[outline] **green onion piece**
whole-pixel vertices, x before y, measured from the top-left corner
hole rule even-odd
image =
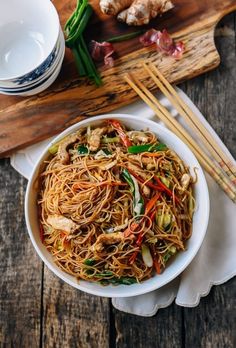
[[[136,278],[132,277],[122,277],[120,278],[113,278],[109,280],[110,282],[111,283],[115,285],[115,284],[120,285],[118,284],[125,285],[131,285],[137,283],[137,282]]]
[[[75,11],[74,11],[67,21],[64,27],[65,32],[68,30],[66,29],[70,29],[72,25],[73,25],[76,18],[78,14],[79,9],[81,6],[81,0],[78,0],[77,3]]]
[[[116,36],[109,39],[105,40],[104,41],[112,43],[120,42],[128,40],[136,37],[145,33],[145,30],[141,30],[139,31],[138,31],[127,34]]]
[[[171,222],[172,219],[170,214],[169,213],[165,213],[164,216],[163,221],[163,225],[164,229],[165,229],[170,226]]]
[[[159,143],[158,145],[153,146],[152,151],[153,152],[163,151],[167,150],[167,146],[163,143]]]
[[[167,251],[167,253],[163,256],[163,260],[165,264],[166,264],[169,259],[171,258],[172,254],[171,253]]]
[[[70,23],[65,26],[65,32],[67,36],[68,37],[73,35],[77,28],[81,20],[82,16],[83,15],[86,8],[88,4],[88,0],[82,0],[82,2],[81,2],[78,0],[77,9],[75,10],[78,10],[74,12],[74,17]],[[73,13],[72,16],[70,17],[73,17]]]
[[[81,58],[77,48],[75,45],[73,48],[72,46],[72,51],[74,56],[75,62],[78,72],[81,77],[84,76],[86,76],[86,71]]]
[[[104,144],[109,143],[118,143],[120,142],[120,138],[119,137],[107,138],[109,137],[104,137],[103,139],[102,137],[101,143],[106,143]]]
[[[101,77],[100,76],[92,59],[88,50],[85,42],[82,35],[81,36],[79,41],[80,43],[79,47],[80,49],[81,56],[83,59],[83,61],[87,70],[88,76],[93,79],[97,86],[100,86],[102,83]]]
[[[132,277],[122,277],[120,278],[114,277],[109,279],[100,281],[101,284],[104,285],[110,285],[108,284],[117,285],[131,285],[137,283],[137,282],[136,278]]]
[[[90,152],[89,151],[87,147],[83,145],[79,145],[81,146],[78,146],[77,150],[80,156],[81,155],[86,155]]]
[[[167,146],[164,144],[161,143],[157,144],[152,144],[136,145],[128,147],[128,153],[136,154],[146,152],[154,152],[163,151],[167,149]]]
[[[112,154],[108,149],[102,149],[103,152],[108,156]]]
[[[160,179],[165,186],[169,188],[170,186],[170,182],[166,177],[160,176],[159,176]]]
[[[165,263],[175,254],[177,250],[175,246],[171,246],[164,256],[163,259],[164,263]]]
[[[113,276],[114,273],[110,271],[105,271],[101,273],[97,273],[97,274],[93,276],[96,277],[100,278],[103,277],[108,277]]]
[[[48,150],[50,154],[55,155],[57,152],[59,147],[59,143],[56,143],[52,145]]]
[[[152,146],[153,145],[148,144],[146,145],[139,145],[129,146],[128,149],[128,153],[136,154],[144,152],[148,152]]]
[[[86,259],[84,262],[85,265],[90,266],[92,266],[97,262],[93,259]]]
[[[87,6],[79,24],[75,31],[71,34],[70,32],[69,34],[65,42],[66,42],[67,47],[72,47],[76,41],[82,34],[85,29],[90,18],[92,14],[93,10],[91,6],[89,5],[87,5]]]

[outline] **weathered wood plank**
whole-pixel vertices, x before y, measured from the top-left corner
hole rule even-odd
[[[64,283],[54,275],[45,267],[44,277],[43,306],[43,328],[42,347],[49,348],[79,348],[109,348],[109,335],[110,327],[109,320],[110,312],[108,299],[88,295]]]
[[[1,194],[0,205],[0,295],[0,347],[11,347],[32,348],[39,347],[40,337],[40,322],[41,274],[42,264],[35,252],[26,231],[24,220],[24,193],[26,180],[22,177],[10,167],[9,161],[0,161],[0,190]]]
[[[61,131],[69,125],[77,122],[80,115],[89,116],[105,113],[132,102],[136,98],[136,94],[131,90],[123,80],[122,75],[131,71],[139,76],[140,80],[146,80],[147,76],[144,72],[141,64],[143,60],[156,63],[171,82],[178,82],[191,78],[216,67],[219,63],[219,56],[215,48],[213,37],[214,26],[222,16],[236,8],[235,0],[210,0],[200,2],[196,0],[174,0],[175,7],[169,12],[154,20],[151,25],[161,29],[166,28],[172,33],[174,38],[184,41],[186,45],[186,52],[181,60],[175,60],[171,57],[165,57],[153,47],[141,48],[138,38],[127,42],[123,42],[117,45],[118,58],[115,62],[115,67],[111,69],[100,68],[104,84],[99,89],[86,79],[78,78],[71,55],[67,54],[61,76],[53,86],[39,95],[31,98],[20,99],[7,96],[1,96],[0,121],[0,156],[6,156],[12,151],[37,142]],[[102,16],[98,10],[99,15],[91,25],[91,30],[87,32],[89,41],[98,35],[100,40],[109,35],[124,33],[127,27],[123,25],[117,25],[116,19],[106,16]],[[62,1],[56,0],[54,1],[60,12],[63,23],[71,11],[71,0]],[[90,1],[97,9],[98,0]],[[148,84],[151,89],[155,85]]]
[[[198,307],[192,309],[184,308],[185,338],[185,347],[208,348],[233,348],[236,346],[235,323],[236,300],[235,299],[236,277],[225,284],[220,286],[213,287],[210,295],[202,299]]]
[[[236,156],[236,102],[236,56],[235,15],[230,15],[221,22],[216,31],[216,44],[221,54],[222,62],[219,68],[213,72],[186,84],[186,91],[198,106],[234,156]],[[236,347],[235,324],[235,317],[234,313],[236,308],[235,294],[236,286],[236,279],[234,279],[221,286],[214,287],[210,295],[201,300],[200,304],[197,308],[191,309],[184,308],[185,347],[220,348],[224,347],[231,348]]]
[[[118,348],[127,348],[132,346],[149,348],[158,347],[179,347],[210,348],[235,347],[234,325],[235,321],[233,313],[235,310],[235,297],[236,281],[235,279],[224,285],[215,287],[207,297],[201,301],[199,307],[191,309],[182,309],[173,304],[170,308],[159,311],[156,317],[152,318],[142,318],[124,314],[114,310],[114,314],[116,327],[117,345]],[[235,133],[236,123],[235,119],[236,111],[236,105],[235,101],[236,97],[235,33],[234,22],[235,15],[229,16],[221,23],[217,32],[216,42],[222,58],[222,64],[218,70],[200,77],[181,85],[181,86],[204,114],[234,155],[236,154],[236,131]],[[183,320],[183,327],[181,317]]]
[[[115,318],[116,336],[116,348],[128,348],[132,347],[143,348],[165,348],[182,347],[182,308],[172,304],[170,307],[159,310],[157,315],[154,317],[146,318],[125,314],[114,309],[113,312]]]
[[[236,123],[235,119],[236,111],[236,105],[235,101],[236,95],[236,51],[235,22],[236,14],[231,14],[224,19],[219,25],[216,30],[216,45],[221,57],[221,64],[218,69],[188,82],[184,86],[186,92],[203,113],[209,122],[231,151],[234,157],[236,157],[236,133],[235,129]]]

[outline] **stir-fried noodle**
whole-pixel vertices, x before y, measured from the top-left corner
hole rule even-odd
[[[54,258],[57,265],[66,272],[80,279],[99,282],[103,284],[130,284],[147,279],[155,272],[159,274],[163,271],[169,259],[179,251],[185,248],[184,243],[191,235],[192,218],[194,210],[193,181],[188,168],[176,154],[164,144],[160,143],[155,134],[150,131],[128,131],[117,120],[111,120],[95,128],[83,128],[64,139],[50,149],[51,154],[41,175],[41,184],[39,204],[41,235],[43,242]]]

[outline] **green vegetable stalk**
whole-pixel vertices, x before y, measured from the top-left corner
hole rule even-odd
[[[92,7],[88,4],[88,0],[78,0],[76,8],[74,12],[71,16],[66,23],[64,30],[66,35],[66,46],[70,48],[74,56],[76,66],[80,76],[87,76],[94,81],[97,86],[101,86],[102,82],[101,78],[91,57],[83,37],[83,33],[86,27],[91,16],[93,11]]]
[[[128,147],[128,153],[136,154],[146,152],[154,152],[163,151],[167,149],[167,146],[165,144],[161,143],[157,144],[152,144],[136,145]]]
[[[122,175],[125,180],[129,185],[134,198],[133,207],[135,216],[136,215],[140,215],[144,213],[144,202],[143,198],[140,193],[138,183],[136,179],[129,173],[127,169],[125,169],[122,171]]]

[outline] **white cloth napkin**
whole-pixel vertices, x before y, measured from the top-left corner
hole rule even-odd
[[[112,299],[113,306],[122,311],[142,316],[151,316],[155,315],[159,308],[163,308],[169,306],[175,298],[176,304],[187,307],[194,307],[198,305],[201,297],[207,295],[213,285],[220,285],[236,275],[236,254],[235,250],[236,244],[236,206],[217,185],[207,173],[206,178],[208,183],[210,198],[210,215],[209,224],[206,236],[202,245],[197,255],[185,271],[176,279],[167,285],[159,289],[147,294],[139,296],[126,298],[116,298]],[[20,151],[11,157],[11,163],[14,168],[23,175],[28,178],[33,166],[42,150],[50,140],[48,140]],[[140,101],[128,106],[115,111],[116,114],[120,112],[123,113],[133,114],[158,121],[151,109],[150,109]],[[224,150],[234,160],[224,145],[200,112],[186,95],[182,91],[178,89],[178,93],[183,97],[185,101],[210,131]],[[173,117],[178,117],[177,113],[165,98],[159,95],[159,99],[170,111]],[[190,129],[189,132],[194,138],[194,135]]]

